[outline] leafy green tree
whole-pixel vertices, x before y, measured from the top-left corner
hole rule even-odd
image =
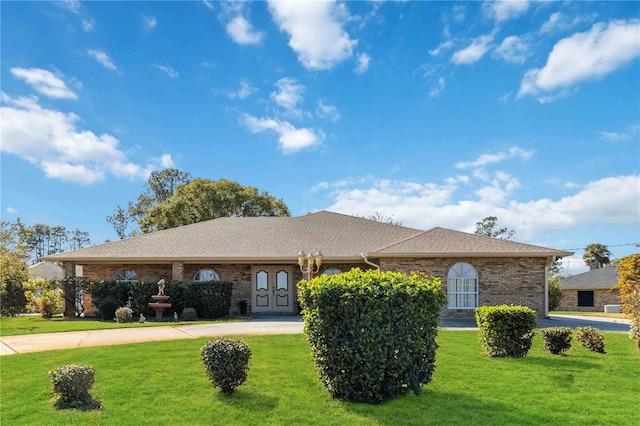
[[[87,246],[91,244],[88,232],[77,229],[69,234],[68,243],[68,249],[73,250],[79,249]]]
[[[26,300],[23,288],[22,283],[28,279],[28,268],[27,264],[28,254],[28,248],[20,238],[21,230],[24,226],[19,220],[13,224],[7,221],[0,221],[0,279],[1,283],[0,290],[0,314],[12,316],[22,312],[26,304]]]
[[[120,206],[117,206],[115,210],[113,215],[107,216],[106,221],[111,224],[116,232],[120,239],[124,239],[127,235],[126,231],[128,227],[131,217],[128,211],[124,209]]]
[[[474,232],[475,234],[488,236],[505,240],[510,240],[515,236],[515,231],[509,229],[505,227],[501,228],[497,228],[497,224],[498,220],[496,216],[489,216],[476,223],[476,228]]]
[[[616,269],[618,273],[618,281],[616,285],[620,292],[623,312],[631,321],[629,336],[636,341],[640,349],[640,253],[636,253],[625,257],[619,260]]]
[[[560,286],[560,282],[562,277],[559,265],[557,261],[555,261],[549,266],[548,273],[548,306],[550,311],[556,310],[560,303],[563,296],[564,292]]]
[[[64,305],[63,290],[55,285],[55,282],[41,278],[29,279],[30,280],[23,284],[27,301],[27,307],[30,312],[36,313],[40,313],[42,317],[48,319],[57,314],[62,313]]]
[[[222,217],[249,216],[289,216],[290,212],[283,200],[274,198],[269,194],[254,187],[245,187],[234,181],[223,179],[215,181],[198,178],[186,184],[179,185],[174,188],[174,193],[162,202],[150,207],[138,222],[143,232],[148,232],[185,225]]]
[[[393,216],[387,215],[383,213],[377,211],[372,214],[367,216],[358,216],[356,217],[361,217],[378,222],[391,224],[395,225],[402,226],[401,222],[394,219]]]
[[[583,255],[583,259],[586,265],[592,268],[599,268],[603,266],[611,263],[611,258],[612,254],[608,248],[605,244],[597,243],[592,243],[587,246]]]

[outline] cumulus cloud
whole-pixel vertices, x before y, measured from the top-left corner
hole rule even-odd
[[[556,90],[562,93],[578,83],[601,78],[626,65],[640,56],[640,20],[635,19],[627,21],[617,20],[606,23],[597,23],[588,31],[575,34],[559,41],[553,48],[544,67],[527,71],[522,81],[518,97],[527,95],[538,96],[540,101],[552,98]]]
[[[254,93],[258,91],[258,89],[254,87],[246,80],[240,80],[240,86],[237,90],[232,92],[228,92],[227,95],[232,99],[245,99]]]
[[[37,92],[47,97],[59,99],[78,99],[77,95],[72,90],[68,88],[65,82],[49,71],[36,68],[12,68],[10,71],[13,76],[22,80]]]
[[[7,207],[5,210],[7,213],[13,215],[18,214],[18,210],[12,207]]]
[[[321,100],[319,100],[317,105],[316,114],[318,117],[328,119],[334,122],[340,120],[340,114],[338,110],[334,105],[326,104]]]
[[[529,56],[530,47],[526,37],[520,36],[507,36],[496,49],[494,52],[495,56],[508,62],[523,64]]]
[[[157,64],[153,64],[153,67],[157,69],[162,71],[172,78],[176,78],[179,77],[179,72],[175,71],[172,67],[164,65]]]
[[[602,131],[596,133],[604,140],[611,142],[620,142],[624,141],[631,140],[636,137],[640,132],[640,125],[633,125],[620,132]]]
[[[480,60],[486,53],[490,49],[490,45],[494,38],[494,33],[480,36],[473,40],[471,44],[465,48],[455,52],[452,57],[451,61],[455,64],[459,65],[464,64],[471,64]]]
[[[482,168],[488,165],[493,164],[516,157],[525,160],[530,159],[533,154],[533,151],[526,150],[516,146],[514,146],[505,151],[494,153],[481,154],[477,159],[467,162],[460,162],[454,164],[457,169]]]
[[[105,180],[106,172],[118,177],[133,178],[146,178],[155,167],[156,162],[164,165],[173,163],[169,155],[152,160],[152,164],[142,166],[129,161],[124,151],[120,149],[118,139],[106,133],[98,135],[88,130],[83,130],[76,128],[80,119],[75,113],[66,113],[42,107],[36,97],[25,97],[13,98],[2,92],[2,107],[0,107],[0,125],[2,141],[1,150],[5,153],[15,155],[40,167],[47,177],[88,185]]]
[[[305,68],[313,70],[324,70],[332,68],[338,63],[352,57],[357,40],[352,40],[343,27],[343,23],[348,19],[348,13],[344,4],[340,4],[334,1],[324,1],[304,2],[271,0],[269,4],[269,9],[274,20],[281,30],[289,35],[289,45],[298,56],[299,60]]]
[[[295,79],[290,77],[284,77],[276,82],[275,85],[278,90],[271,93],[270,96],[273,101],[279,106],[285,109],[286,111],[295,115],[301,115],[302,111],[297,107],[303,100],[303,95],[305,87]]]
[[[358,55],[357,60],[358,64],[355,70],[356,73],[361,74],[367,71],[368,70],[371,58],[368,54],[364,53]]]
[[[261,32],[255,30],[250,22],[244,16],[236,16],[227,23],[226,28],[228,34],[234,42],[244,45],[254,45],[258,44],[262,41],[263,35]]]
[[[519,17],[526,13],[529,7],[529,2],[522,0],[515,1],[513,0],[497,0],[493,2],[484,3],[485,12],[487,15],[494,19],[499,23],[514,19]]]
[[[154,30],[157,25],[157,18],[153,16],[147,15],[141,15],[143,28],[143,29],[146,35],[147,34]]]
[[[324,138],[323,132],[319,130],[307,128],[297,128],[288,122],[272,118],[257,118],[248,114],[244,114],[242,118],[242,123],[253,133],[273,132],[279,136],[278,142],[280,149],[286,154],[294,153],[306,148],[309,148],[321,144]]]
[[[88,55],[92,57],[100,63],[104,67],[115,71],[118,69],[111,59],[108,54],[101,50],[97,49],[87,49],[86,51]]]

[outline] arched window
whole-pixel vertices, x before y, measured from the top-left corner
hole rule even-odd
[[[447,277],[447,287],[448,309],[475,309],[478,305],[478,276],[477,272],[473,266],[467,263],[456,263],[449,271]]]
[[[197,272],[194,278],[194,281],[198,282],[209,281],[219,281],[219,276],[217,272],[215,270],[211,269],[201,269],[201,270]]]
[[[119,282],[130,282],[137,281],[138,279],[136,272],[130,269],[121,269],[114,275],[113,280]]]
[[[342,273],[342,271],[336,268],[331,268],[324,271],[323,274],[328,275],[334,275]]]

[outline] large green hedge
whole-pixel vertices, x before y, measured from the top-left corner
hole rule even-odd
[[[298,295],[305,322],[305,334],[312,348],[320,379],[333,398],[372,403],[379,403],[411,390],[419,394],[423,385],[430,382],[435,366],[436,341],[439,313],[446,300],[440,280],[420,274],[405,275],[401,273],[354,269],[349,272],[331,276],[323,275],[309,281],[301,281],[298,285]]]
[[[189,282],[171,281],[165,283],[164,293],[169,297],[169,302],[173,306],[164,314],[171,315],[174,311],[180,315],[185,307],[195,308],[199,318],[219,318],[228,315],[230,310],[233,283],[216,281],[202,282]],[[141,313],[148,317],[156,314],[147,304],[152,301],[151,296],[158,294],[157,283],[140,281],[132,282],[100,281],[102,282],[91,282],[88,287],[93,303],[98,309],[97,316],[102,319],[114,319],[116,308],[125,306],[129,303],[136,316]]]
[[[525,306],[498,305],[500,306],[481,306],[477,308],[475,313],[480,342],[484,354],[493,357],[521,357],[526,356],[532,345],[536,323],[535,311]]]

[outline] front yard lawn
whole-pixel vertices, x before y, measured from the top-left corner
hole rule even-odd
[[[589,352],[574,341],[573,348],[564,356],[555,356],[543,351],[540,337],[536,336],[532,350],[527,357],[519,359],[488,358],[481,355],[476,331],[441,331],[438,337],[439,348],[433,381],[417,396],[409,394],[381,405],[358,404],[333,400],[318,381],[309,346],[302,335],[250,336],[244,337],[253,352],[247,381],[230,396],[223,395],[209,383],[200,360],[200,349],[207,339],[182,340],[24,354],[1,357],[0,423],[27,425],[90,424],[287,425],[582,425],[590,424],[607,425],[637,424],[639,415],[638,398],[640,391],[640,353],[625,333],[605,333],[607,355]],[[56,411],[49,402],[51,387],[47,372],[67,363],[92,365],[96,370],[96,382],[91,394],[103,401],[103,410],[90,412]]]

